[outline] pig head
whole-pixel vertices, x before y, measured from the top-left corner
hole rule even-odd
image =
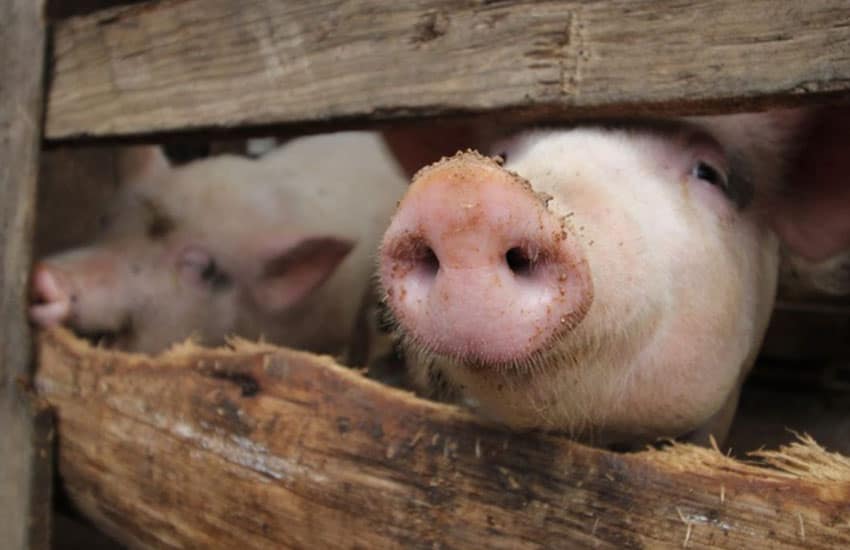
[[[519,132],[490,146],[488,158],[468,150],[419,170],[384,236],[380,255],[380,281],[407,358],[413,383],[427,395],[464,402],[485,416],[516,428],[543,428],[567,432],[599,444],[636,444],[667,435],[705,442],[710,434],[722,441],[735,410],[741,381],[755,360],[774,302],[778,269],[778,224],[771,214],[794,212],[776,205],[785,196],[780,185],[796,152],[791,140],[806,126],[807,113],[797,111],[664,121],[597,124]]]
[[[326,353],[342,353],[347,346],[362,297],[371,279],[375,250],[397,200],[407,185],[400,168],[389,154],[379,134],[348,132],[295,139],[258,160],[226,155],[199,160],[181,167],[171,167],[157,147],[133,148],[121,157],[122,189],[106,215],[100,237],[92,244],[42,259],[33,269],[31,319],[42,326],[64,323],[80,333],[125,350],[155,352],[192,335],[203,344],[222,344],[227,336],[236,335]]]

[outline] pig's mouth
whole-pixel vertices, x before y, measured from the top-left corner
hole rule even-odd
[[[114,329],[105,329],[101,328],[86,330],[75,328],[75,333],[81,338],[88,341],[93,346],[102,348],[127,350],[132,339],[134,333],[132,320],[129,317],[120,323],[118,327]]]
[[[444,368],[464,370],[474,377],[486,379],[497,385],[518,387],[531,382],[549,370],[571,370],[577,366],[577,353],[566,353],[561,349],[563,341],[567,334],[555,334],[541,346],[527,354],[504,360],[471,353],[446,353],[400,329],[394,334],[402,349],[412,352],[414,363],[430,364],[436,362],[442,364]],[[580,345],[573,341],[573,346]]]

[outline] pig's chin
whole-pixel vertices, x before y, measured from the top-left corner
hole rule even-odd
[[[531,350],[524,349],[503,353],[497,348],[471,345],[462,349],[451,348],[447,351],[432,343],[425,343],[404,333],[397,335],[406,351],[407,360],[413,370],[426,371],[431,379],[438,370],[446,382],[439,385],[444,389],[449,386],[458,386],[449,393],[457,394],[460,388],[475,402],[474,388],[495,390],[499,392],[504,390],[522,392],[542,378],[558,377],[560,371],[577,372],[583,361],[577,358],[582,356],[584,346],[570,345],[573,339],[569,329],[553,335],[544,345]],[[446,399],[439,392],[430,392],[434,398]],[[433,384],[432,379],[422,383]]]
[[[587,354],[578,350],[573,353],[558,345],[538,351],[522,359],[504,362],[484,361],[466,356],[457,358],[438,354],[421,347],[407,347],[406,358],[409,364],[413,383],[429,397],[441,400],[462,403],[487,420],[515,429],[543,429],[566,433],[576,439],[594,439],[601,416],[597,406],[608,398],[600,393],[600,388],[611,387],[607,380],[599,379],[606,374],[606,369],[589,367]]]
[[[667,418],[661,402],[669,401],[662,388],[656,397],[659,403],[650,404],[649,409],[629,406],[635,399],[634,392],[629,389],[629,365],[636,357],[611,357],[605,350],[612,342],[596,342],[588,340],[581,346],[557,346],[546,353],[537,353],[521,363],[483,363],[466,358],[460,361],[423,350],[408,349],[408,359],[414,384],[432,398],[464,404],[486,420],[518,430],[544,430],[565,435],[592,445],[623,449],[636,448],[655,441],[660,437],[679,437],[700,426],[711,416],[700,411],[684,411]]]
[[[490,339],[470,339],[459,342],[455,339],[447,343],[438,339],[425,340],[403,332],[401,338],[404,349],[415,350],[418,357],[432,357],[460,368],[476,372],[483,376],[494,374],[502,376],[524,376],[531,373],[559,366],[552,350],[559,348],[562,341],[581,320],[585,312],[578,312],[574,315],[562,317],[562,328],[543,340],[524,346],[516,342],[534,341],[530,338],[506,337],[502,341],[494,342]],[[487,331],[485,328],[482,332],[492,334],[499,330]]]
[[[489,421],[519,430],[540,429],[565,434],[572,438],[596,445],[642,444],[663,436],[675,437],[690,431],[706,419],[684,415],[669,419],[646,417],[647,411],[632,410],[628,404],[635,399],[629,381],[633,379],[635,366],[641,362],[640,352],[655,335],[655,323],[644,322],[645,333],[632,335],[630,341],[609,333],[599,335],[583,322],[575,330],[561,336],[546,348],[521,359],[504,362],[483,360],[469,356],[457,357],[437,353],[424,347],[408,345],[406,355],[413,383],[429,397],[464,404]]]

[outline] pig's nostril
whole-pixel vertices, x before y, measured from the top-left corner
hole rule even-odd
[[[505,259],[509,268],[515,275],[523,277],[531,274],[533,265],[532,259],[527,250],[521,247],[513,247],[506,252]]]
[[[399,266],[406,271],[413,270],[419,275],[431,278],[435,277],[440,267],[440,263],[438,257],[427,241],[421,237],[417,236],[407,239],[401,239],[391,250],[390,255],[400,262]]]
[[[432,248],[423,242],[419,242],[410,257],[412,266],[418,276],[427,279],[433,279],[438,273],[440,265],[439,260]]]
[[[420,257],[419,262],[420,269],[427,274],[435,276],[439,269],[439,260],[432,248],[426,246]]]

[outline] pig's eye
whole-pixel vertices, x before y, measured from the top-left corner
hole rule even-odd
[[[724,172],[705,162],[701,161],[700,160],[692,170],[692,175],[697,178],[707,182],[718,187],[725,192],[728,190],[728,180]]]
[[[214,258],[204,248],[190,246],[179,255],[177,268],[183,280],[195,286],[203,286],[214,291],[224,290],[230,287],[232,283],[230,276],[220,268]]]
[[[212,289],[216,290],[225,288],[229,286],[231,282],[230,277],[223,271],[219,268],[214,259],[210,258],[209,262],[204,267],[200,274],[202,281],[209,285]]]

